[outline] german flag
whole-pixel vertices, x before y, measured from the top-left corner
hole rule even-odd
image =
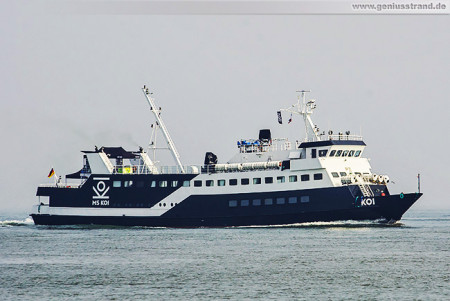
[[[48,178],[51,178],[55,173],[54,169],[52,168],[48,175]]]

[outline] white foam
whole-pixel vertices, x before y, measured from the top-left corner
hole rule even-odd
[[[17,226],[22,226],[33,225],[34,223],[32,218],[30,217],[28,217],[23,220],[6,220],[0,221],[0,227]]]

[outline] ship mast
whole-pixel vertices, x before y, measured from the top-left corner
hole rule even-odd
[[[169,150],[171,151],[172,155],[178,166],[181,172],[181,173],[185,173],[184,167],[183,166],[181,162],[179,154],[169,133],[161,117],[161,108],[156,106],[154,99],[151,97],[151,93],[149,93],[149,89],[145,86],[142,90],[150,106],[150,109],[153,113],[157,121],[157,127],[158,125],[161,129],[163,133],[164,137],[167,142]]]
[[[306,93],[311,92],[310,90],[295,91],[302,94],[298,96],[297,103],[292,105],[291,107],[285,109],[281,109],[281,111],[286,111],[291,113],[300,115],[303,117],[305,126],[305,141],[321,141],[318,128],[314,124],[311,118],[311,115],[316,107],[315,101],[314,99],[306,100]]]

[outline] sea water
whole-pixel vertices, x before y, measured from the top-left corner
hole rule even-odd
[[[134,227],[72,226],[35,226],[27,216],[0,216],[0,300],[256,300],[450,300],[450,211],[418,211],[410,210],[398,224],[386,225],[370,222],[351,222],[313,223],[273,227],[247,227],[212,229],[179,229]]]

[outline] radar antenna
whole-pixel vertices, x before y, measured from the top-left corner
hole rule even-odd
[[[295,114],[302,115],[304,120],[305,126],[305,141],[320,141],[321,139],[319,133],[319,128],[312,122],[311,115],[316,107],[315,101],[314,99],[306,100],[306,93],[312,92],[310,90],[301,90],[296,92],[302,95],[298,95],[297,103],[292,105],[291,107],[285,109],[281,109],[281,111],[286,111]]]

